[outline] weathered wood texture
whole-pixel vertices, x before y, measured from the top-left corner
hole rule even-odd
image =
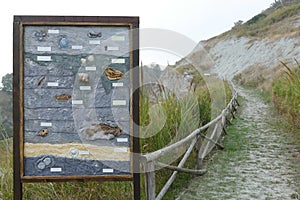
[[[146,199],[150,200],[154,200],[155,198],[155,186],[156,188],[155,181],[155,167],[154,162],[150,162],[143,166],[145,166],[145,177],[146,195]]]

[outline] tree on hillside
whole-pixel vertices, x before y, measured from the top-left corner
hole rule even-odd
[[[13,74],[11,73],[10,73],[6,74],[6,75],[2,77],[2,84],[3,86],[2,91],[6,92],[10,94],[12,93],[13,89]]]

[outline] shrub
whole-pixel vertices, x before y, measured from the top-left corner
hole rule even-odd
[[[267,15],[263,13],[261,13],[257,15],[252,18],[248,21],[245,23],[248,25],[254,24],[258,22],[260,20],[266,17]]]

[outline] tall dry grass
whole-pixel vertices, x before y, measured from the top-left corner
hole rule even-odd
[[[224,90],[217,84],[211,86],[210,91],[203,81],[203,84],[196,87],[191,87],[191,91],[187,94],[184,94],[179,97],[174,95],[174,92],[165,90],[159,83],[155,86],[149,85],[141,89],[140,102],[141,104],[140,109],[141,137],[141,149],[142,153],[146,153],[155,151],[182,139],[198,128],[210,121],[212,116],[212,108],[211,110],[212,101],[219,101],[211,98],[212,96],[216,97],[225,92],[227,104],[230,100],[232,95],[229,85],[224,82],[221,83],[225,85],[225,91],[221,92],[220,90]],[[193,175],[184,173],[179,173],[175,181],[170,189],[167,193],[164,199],[175,199],[177,195],[189,181]],[[166,169],[162,169],[157,171],[156,172],[156,192],[160,191],[172,173],[173,171]],[[161,162],[176,165],[179,163],[181,157],[185,151],[183,150],[175,153],[167,154],[167,156],[159,160]],[[185,165],[186,168],[190,168],[192,169],[196,167],[196,158],[197,154],[195,150],[194,150]],[[187,143],[186,150],[188,147]],[[142,187],[144,190],[144,185]]]
[[[283,76],[275,81],[274,81],[273,85],[272,98],[275,105],[278,109],[296,128],[300,128],[300,65],[298,61],[296,59],[296,66],[286,66],[288,65],[282,62],[282,64],[284,68]]]

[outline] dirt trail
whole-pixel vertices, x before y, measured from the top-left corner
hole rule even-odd
[[[294,148],[299,142],[299,138],[292,137],[288,130],[279,125],[279,119],[268,104],[264,103],[260,96],[254,91],[242,88],[238,88],[238,92],[244,98],[242,105],[239,109],[239,116],[229,128],[228,133],[223,142],[225,149],[224,151],[218,151],[207,163],[208,173],[204,176],[193,179],[186,190],[182,193],[178,199],[203,199],[207,200],[214,199],[235,200],[239,199],[244,200],[266,200],[268,199],[277,200],[300,199],[300,169],[299,152]]]

